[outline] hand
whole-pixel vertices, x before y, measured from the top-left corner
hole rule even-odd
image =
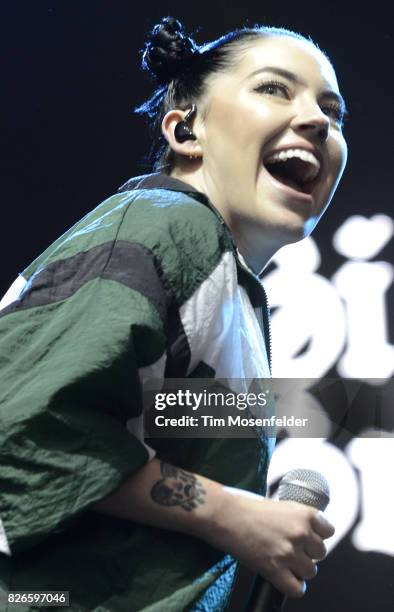
[[[312,508],[295,502],[249,498],[231,495],[216,519],[216,526],[207,534],[202,534],[211,544],[230,553],[245,566],[264,577],[286,596],[301,597],[305,592],[305,580],[313,578],[317,572],[315,560],[323,560],[327,553],[323,540],[334,535],[334,528],[320,512]]]

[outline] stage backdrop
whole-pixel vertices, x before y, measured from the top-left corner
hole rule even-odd
[[[391,11],[386,3],[352,7],[345,2],[260,2],[249,0],[238,3],[200,1],[192,4],[179,1],[135,4],[129,1],[23,0],[1,4],[1,43],[3,47],[2,136],[2,221],[0,294],[4,293],[17,274],[52,241],[132,175],[147,173],[148,134],[144,121],[131,111],[151,93],[149,78],[138,70],[139,54],[147,30],[166,13],[180,18],[202,43],[240,25],[259,23],[284,26],[310,35],[327,51],[334,64],[351,114],[344,130],[349,146],[349,161],[345,176],[328,212],[312,238],[279,252],[264,276],[273,309],[274,376],[285,377],[375,379],[365,388],[374,403],[379,395],[379,387],[392,376],[394,367],[393,328],[393,201],[391,189],[393,84],[391,62],[393,41]],[[333,500],[327,512],[337,526],[330,553],[302,602],[288,602],[288,611],[392,612],[394,605],[393,438],[371,437],[371,430],[381,430],[381,423],[365,421],[357,436],[336,437],[328,420],[324,438],[296,441],[283,432],[271,467],[270,478],[273,489],[282,473],[298,465],[322,470],[330,481]],[[310,380],[300,390],[300,402],[310,402]]]

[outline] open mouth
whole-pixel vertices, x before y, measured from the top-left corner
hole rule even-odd
[[[320,163],[314,154],[304,150],[296,149],[289,149],[289,150],[277,152],[268,156],[264,161],[264,165],[266,169],[275,179],[283,184],[288,186],[297,191],[306,194],[311,194],[320,174]]]

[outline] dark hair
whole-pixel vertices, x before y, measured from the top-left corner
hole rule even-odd
[[[161,124],[166,112],[175,108],[183,110],[190,108],[193,103],[198,105],[198,101],[205,92],[208,75],[231,68],[240,59],[240,55],[258,38],[269,36],[285,36],[307,41],[315,45],[312,40],[288,29],[265,26],[246,27],[232,31],[209,43],[198,46],[191,37],[187,35],[181,23],[173,17],[165,17],[152,30],[142,51],[142,68],[149,71],[155,78],[159,86],[151,97],[135,109],[136,114],[147,115],[151,123],[153,144],[149,157],[154,171],[163,171],[169,174],[174,166],[175,156],[161,132]]]

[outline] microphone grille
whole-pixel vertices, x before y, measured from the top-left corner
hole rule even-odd
[[[293,501],[314,507],[318,510],[324,511],[330,500],[329,486],[325,477],[320,473],[313,470],[305,469],[295,469],[288,472],[281,480],[279,486],[279,500],[284,500]]]

